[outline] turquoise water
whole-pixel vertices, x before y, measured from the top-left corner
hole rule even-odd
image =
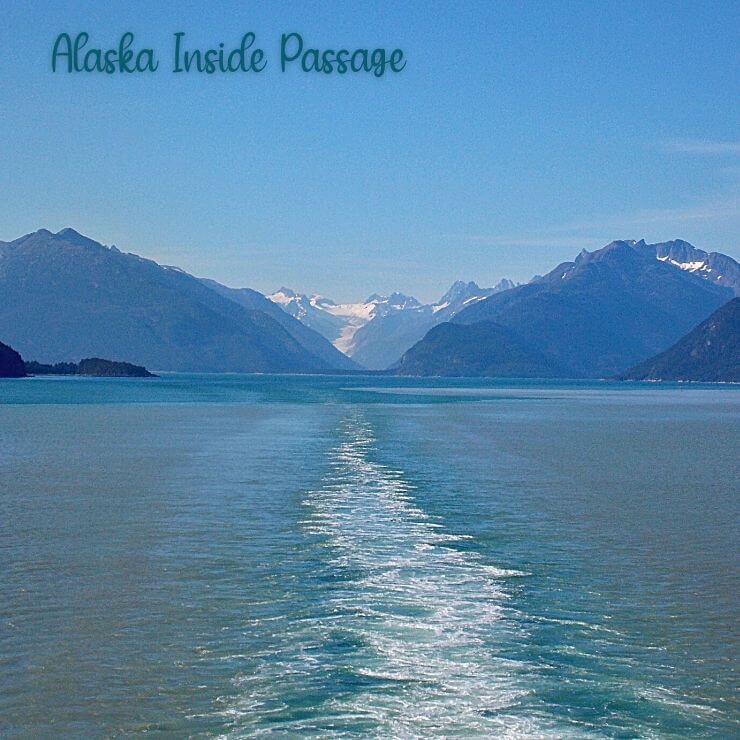
[[[738,441],[740,437],[740,389],[716,386],[416,380],[390,377],[166,376],[158,380],[41,378],[0,383],[0,736],[136,736],[150,732],[172,737],[316,736],[679,737],[734,737],[740,733],[737,678],[738,554]]]

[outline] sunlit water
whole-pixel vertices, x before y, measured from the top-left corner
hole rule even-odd
[[[155,381],[46,379],[0,382],[0,736],[133,736],[151,732],[172,736],[581,737],[733,737],[740,732],[737,698],[738,470],[740,391],[734,387],[326,378],[169,375]]]

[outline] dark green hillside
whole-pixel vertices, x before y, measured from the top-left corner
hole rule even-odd
[[[11,347],[0,342],[0,377],[7,378],[12,378],[23,377],[27,374],[24,362],[20,354]]]
[[[512,330],[492,322],[482,322],[471,325],[442,324],[429,331],[425,338],[405,353],[397,369],[398,374],[407,375],[471,376],[494,377],[555,377],[567,374],[566,370],[558,366],[552,359],[529,347]]]
[[[621,375],[619,379],[638,380],[680,380],[714,382],[740,382],[740,298],[735,298],[712,314],[712,315],[666,351],[632,368]]]

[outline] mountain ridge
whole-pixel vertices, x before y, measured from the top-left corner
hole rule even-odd
[[[530,350],[541,352],[572,377],[601,377],[610,376],[666,348],[731,297],[734,291],[703,274],[682,269],[657,257],[656,245],[646,245],[644,241],[617,240],[594,252],[582,251],[573,262],[562,263],[547,274],[527,284],[496,294],[460,311],[450,322],[454,325],[486,324],[507,326]],[[460,373],[460,354],[463,350],[465,330],[460,329],[456,338],[454,330],[448,332],[446,345],[437,343],[437,351],[447,355],[449,366]],[[400,365],[402,372],[413,360],[415,371],[424,374],[424,365],[416,360],[425,354],[424,348],[415,347],[410,358],[403,358]],[[478,331],[477,341],[485,345],[485,337]],[[439,372],[440,360],[435,359],[435,372]]]
[[[137,364],[163,369],[216,372],[319,372],[339,369],[306,349],[282,325],[262,311],[251,310],[223,296],[184,271],[159,265],[154,261],[101,244],[69,228],[54,234],[44,228],[10,242],[0,243],[0,289],[5,300],[0,304],[0,332],[23,354],[49,363],[91,356],[122,357]]]
[[[0,245],[0,334],[25,354],[49,362],[63,362],[79,356],[119,356],[145,366],[176,370],[252,372],[354,372],[398,367],[400,372],[426,372],[444,374],[445,361],[456,375],[468,368],[473,373],[513,372],[517,363],[508,362],[503,347],[519,360],[522,371],[556,372],[578,377],[611,376],[667,348],[740,291],[740,265],[726,254],[701,250],[682,240],[649,244],[642,240],[617,240],[591,252],[586,250],[524,286],[504,279],[492,288],[481,288],[473,281],[456,280],[438,301],[426,305],[403,293],[372,294],[360,303],[338,304],[323,295],[306,296],[284,287],[269,297],[249,288],[233,288],[95,241],[68,227],[55,234],[44,228]],[[467,342],[477,342],[480,358],[470,353]],[[452,327],[434,332],[435,327],[448,324]],[[416,347],[429,336],[428,347]],[[474,330],[459,328],[482,324]]]

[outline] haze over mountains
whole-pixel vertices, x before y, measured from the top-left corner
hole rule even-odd
[[[324,362],[330,367],[342,370],[357,370],[358,366],[339,350],[323,337],[321,332],[317,332],[307,324],[293,318],[272,301],[257,291],[247,288],[231,288],[209,279],[201,279],[203,283],[223,296],[250,310],[262,311],[275,320],[305,348]]]
[[[577,258],[522,286],[503,280],[491,289],[458,280],[435,304],[424,304],[404,294],[372,295],[358,304],[338,304],[325,297],[300,295],[285,287],[268,297],[247,287],[234,288],[103,245],[67,228],[55,234],[43,229],[0,246],[0,338],[30,360],[55,363],[100,356],[163,370],[223,372],[352,372],[366,368],[418,375],[569,377],[609,377],[664,351],[740,292],[740,265],[725,254],[704,252],[681,240],[656,244],[619,240],[591,253],[584,250]]]
[[[402,354],[425,335],[430,328],[448,320],[465,307],[496,293],[514,287],[514,282],[504,279],[492,288],[481,288],[474,282],[457,281],[435,304],[422,304],[415,298],[397,292],[387,296],[373,294],[363,302],[351,304],[336,304],[330,299],[316,295],[310,297],[283,287],[268,297],[297,319],[319,332],[361,366],[374,370],[386,369],[399,360]]]
[[[318,295],[308,296],[297,293],[288,288],[283,287],[267,297],[288,313],[320,333],[345,354],[351,355],[355,334],[366,324],[391,312],[420,307],[418,300],[399,293],[394,293],[387,297],[376,294],[371,295],[363,302],[344,304],[338,304],[328,298]]]

